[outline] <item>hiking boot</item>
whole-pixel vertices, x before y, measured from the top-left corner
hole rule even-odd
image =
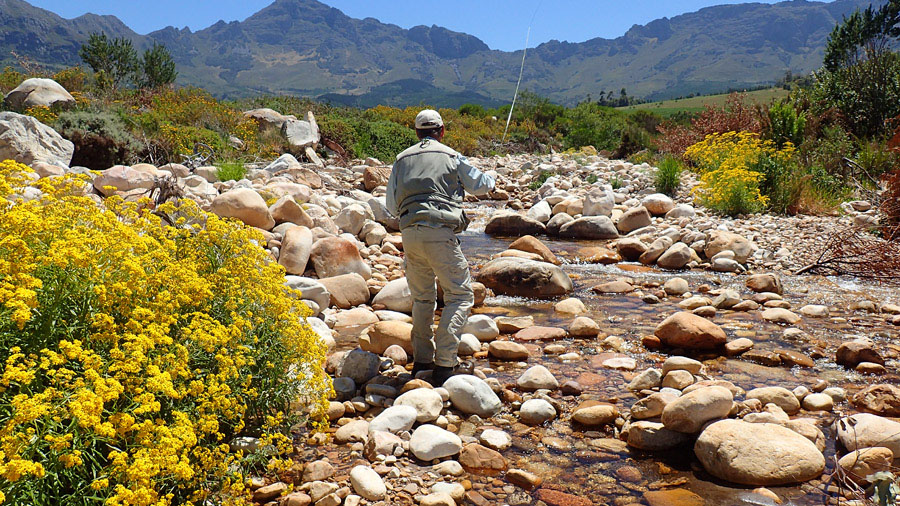
[[[418,373],[425,371],[432,371],[435,367],[433,362],[428,363],[418,362],[414,362],[413,367],[411,374],[412,378],[416,378]]]
[[[455,375],[466,375],[474,373],[474,366],[471,362],[465,361],[460,363],[453,367],[447,367],[437,366],[433,369],[431,384],[435,387],[439,387],[443,385],[446,380]]]

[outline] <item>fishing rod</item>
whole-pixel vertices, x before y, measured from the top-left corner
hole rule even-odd
[[[526,35],[525,44],[523,52],[523,56],[520,68],[520,72],[515,90],[513,99],[501,142],[505,142],[511,120],[516,102],[520,86],[523,76],[525,60],[527,55],[527,50],[530,36],[530,32],[539,9],[544,0],[541,0],[538,4],[535,10],[528,27]]]

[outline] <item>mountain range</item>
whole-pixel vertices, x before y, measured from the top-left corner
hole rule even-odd
[[[131,39],[139,49],[157,42],[169,47],[179,70],[179,84],[201,86],[218,96],[234,97],[258,94],[289,94],[318,97],[349,105],[405,105],[423,102],[454,107],[469,101],[490,105],[509,100],[515,88],[523,53],[493,50],[477,37],[436,26],[406,29],[371,18],[357,19],[315,0],[278,0],[243,21],[220,22],[197,32],[169,27],[141,36],[115,17],[88,14],[69,20],[20,0],[0,0],[0,64],[15,63],[14,53],[52,68],[79,64],[78,49],[93,31]],[[837,22],[872,0],[836,0],[830,3],[795,0],[773,4],[747,3],[709,7],[698,11],[631,27],[623,36],[613,39],[597,38],[577,43],[552,40],[528,50],[522,87],[561,103],[570,104],[604,92],[626,89],[631,96],[655,99],[752,87],[773,83],[787,73],[806,74],[820,68],[826,39]],[[610,8],[598,1],[597,9]]]

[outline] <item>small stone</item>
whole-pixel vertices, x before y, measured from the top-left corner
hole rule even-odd
[[[517,385],[521,388],[527,390],[538,390],[543,389],[554,390],[559,387],[559,382],[547,368],[541,365],[537,365],[530,368],[523,373],[517,380]]]
[[[556,417],[556,410],[550,403],[543,399],[531,399],[524,402],[520,408],[520,418],[523,423],[530,425],[539,425]]]

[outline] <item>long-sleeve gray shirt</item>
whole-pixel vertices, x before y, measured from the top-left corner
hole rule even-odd
[[[457,165],[457,171],[459,180],[465,190],[470,193],[477,196],[485,195],[492,191],[495,187],[495,179],[491,176],[484,173],[480,170],[469,164],[467,158],[458,153],[455,158]],[[395,216],[399,216],[399,207],[400,203],[396,200],[398,177],[393,177],[389,179],[386,191],[386,206],[388,211]]]

